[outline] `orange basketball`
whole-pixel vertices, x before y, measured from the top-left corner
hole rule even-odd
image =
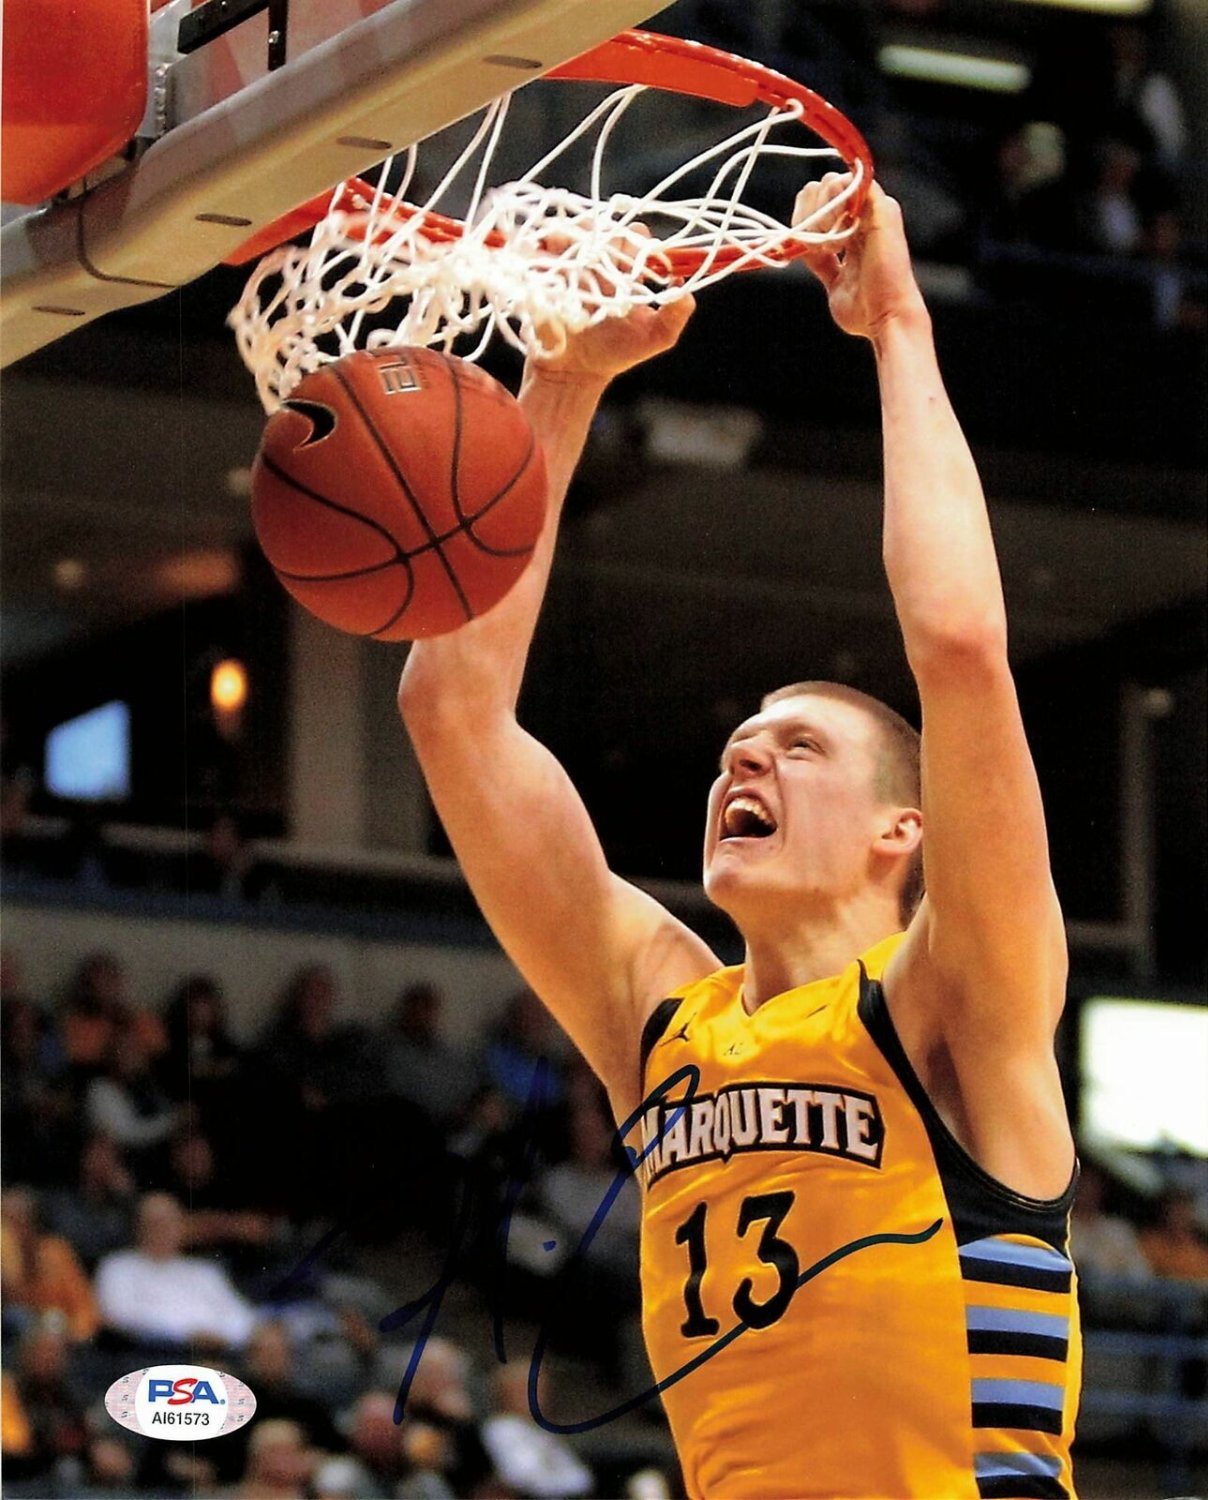
[[[543,452],[518,402],[492,376],[461,360],[432,350],[400,347],[352,354],[306,377],[267,424],[252,472],[252,518],[261,547],[287,591],[314,615],[341,630],[386,641],[418,639],[451,631],[497,604],[524,571],[542,527],[547,500]]]

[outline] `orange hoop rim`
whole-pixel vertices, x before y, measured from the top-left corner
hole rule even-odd
[[[859,180],[845,212],[852,223],[859,218],[875,173],[871,153],[863,136],[846,115],[814,91],[767,66],[697,41],[632,28],[544,74],[551,80],[603,83],[626,87],[639,85],[741,108],[757,104],[779,109],[798,108],[801,123],[838,152],[850,170],[859,172]],[[354,178],[311,199],[264,227],[226,257],[226,264],[241,266],[313,227],[331,211],[364,212],[378,194],[378,188],[363,179]],[[789,239],[764,252],[755,244],[744,249],[672,248],[661,259],[675,279],[686,279],[706,264],[719,270],[795,260],[810,250],[811,242]],[[372,237],[382,241],[401,224],[418,217],[420,234],[436,243],[453,243],[467,230],[462,221],[400,200],[384,204],[384,227]],[[503,248],[503,236],[491,235],[485,241],[494,248]]]

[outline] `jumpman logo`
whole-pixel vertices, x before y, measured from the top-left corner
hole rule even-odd
[[[665,1045],[675,1041],[688,1039],[689,1028],[688,1023],[684,1023],[681,1027],[679,1031],[664,1038],[660,1045]]]

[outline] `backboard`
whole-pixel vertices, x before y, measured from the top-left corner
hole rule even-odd
[[[207,272],[259,228],[290,208],[453,122],[664,7],[647,0],[298,0],[248,7],[249,18],[186,54],[179,50],[181,20],[197,16],[188,0],[174,0],[156,11],[150,29],[148,111],[130,151],[50,203],[13,218],[0,233],[0,363],[8,364],[108,311],[155,298]],[[288,60],[272,69],[270,18],[288,9]]]

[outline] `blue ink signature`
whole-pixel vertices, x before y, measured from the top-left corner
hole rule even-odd
[[[515,1154],[495,1235],[486,1295],[491,1315],[496,1356],[500,1363],[507,1363],[504,1335],[504,1311],[510,1226],[519,1198],[530,1177],[537,1153],[536,1125],[549,1097],[549,1064],[540,1058],[527,1097]],[[437,1281],[420,1296],[404,1304],[379,1322],[379,1332],[399,1331],[423,1314],[396,1399],[394,1421],[401,1424],[409,1392],[447,1291],[457,1277],[474,1206],[473,1183],[468,1179],[460,1195],[447,1256]],[[659,1083],[618,1128],[617,1139],[621,1143],[647,1112],[682,1082],[687,1088],[658,1131],[639,1153],[624,1145],[625,1165],[619,1169],[586,1230],[565,1263],[559,1276],[564,1296],[575,1272],[627,1181],[683,1115],[696,1095],[700,1069],[689,1063]],[[549,1335],[549,1314],[539,1326],[530,1362],[528,1386],[529,1410],[535,1422],[550,1433],[573,1434],[594,1430],[639,1407],[683,1379],[725,1349],[753,1325],[742,1319],[666,1377],[602,1414],[572,1423],[557,1423],[541,1411],[538,1388]],[[839,1262],[877,1245],[921,1245],[938,1234],[944,1220],[939,1219],[917,1233],[880,1233],[858,1238],[833,1250],[800,1273],[794,1285],[794,1292]],[[330,1230],[274,1290],[278,1297],[304,1278],[324,1252],[362,1216],[358,1215]]]
[[[540,1408],[539,1393],[540,1367],[547,1346],[549,1317],[539,1327],[529,1368],[528,1395],[530,1413],[539,1425],[551,1433],[574,1434],[595,1430],[635,1409],[686,1377],[725,1349],[752,1326],[744,1318],[663,1379],[601,1415],[572,1423],[558,1423],[547,1417]],[[583,1257],[627,1180],[676,1124],[694,1098],[699,1081],[699,1068],[689,1063],[660,1083],[618,1128],[617,1139],[622,1142],[647,1111],[682,1081],[688,1084],[684,1096],[669,1113],[662,1129],[647,1142],[640,1154],[624,1146],[628,1166],[619,1171],[563,1271],[568,1276],[575,1262]],[[843,1259],[875,1246],[887,1244],[921,1244],[931,1239],[942,1227],[943,1219],[938,1219],[918,1233],[880,1233],[861,1237],[837,1248],[801,1272],[795,1281],[794,1292]]]

